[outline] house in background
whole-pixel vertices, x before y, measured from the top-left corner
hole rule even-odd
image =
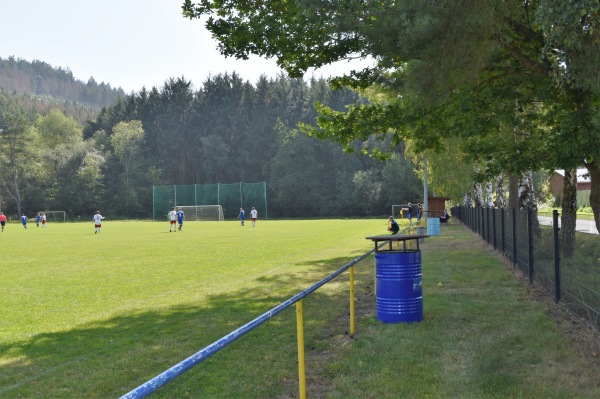
[[[591,190],[591,181],[587,169],[583,168],[577,170],[577,207],[590,206],[590,202],[589,198]],[[560,205],[562,198],[562,194],[564,183],[564,170],[560,169],[561,170],[555,170],[548,180],[550,184],[550,190],[556,199],[556,203]]]

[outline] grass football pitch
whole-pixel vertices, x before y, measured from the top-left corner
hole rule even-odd
[[[183,232],[169,233],[167,222],[115,222],[105,220],[101,234],[95,236],[92,223],[50,223],[46,229],[12,223],[0,235],[0,398],[117,398],[312,285],[374,247],[365,236],[385,234],[386,218],[378,220],[333,220],[259,221],[254,229],[249,220],[243,228],[235,221],[185,223]],[[555,319],[560,310],[550,301],[539,301],[526,279],[522,280],[468,228],[455,223],[441,228],[442,236],[429,238],[422,244],[424,321],[417,323],[384,324],[375,319],[374,260],[370,257],[356,265],[357,336],[348,337],[348,272],[303,299],[308,397],[333,399],[362,398],[600,398],[599,361],[597,335],[586,346],[572,337],[587,333],[569,318]],[[298,398],[296,311],[291,307],[158,390],[151,398]]]
[[[96,235],[91,221],[87,223],[49,223],[47,229],[30,222],[27,231],[20,224],[10,223],[0,237],[2,256],[2,281],[0,289],[0,397],[118,397],[323,278],[355,257],[371,249],[371,244],[364,236],[385,232],[385,220],[258,221],[255,228],[248,219],[242,228],[238,221],[212,222],[186,222],[181,232],[169,232],[168,222],[104,221],[101,233]],[[263,378],[278,380],[283,373],[293,380],[295,371],[295,356],[288,352],[294,348],[294,309],[288,315],[270,323],[274,333],[290,337],[289,345],[280,352],[287,357],[282,365],[275,363]],[[239,376],[230,369],[237,361],[223,360],[223,372],[200,383],[204,394],[212,395],[211,389],[223,390],[211,378],[239,381]],[[266,397],[282,383],[264,383],[255,395]],[[244,370],[249,373],[264,361],[257,352],[257,363]],[[248,385],[236,388],[247,393]]]

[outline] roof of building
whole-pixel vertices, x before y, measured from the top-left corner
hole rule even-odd
[[[590,176],[588,170],[584,168],[578,168],[577,171],[577,181],[578,183],[591,182]],[[565,171],[564,173],[564,169],[560,169],[553,171],[556,173],[564,177]]]

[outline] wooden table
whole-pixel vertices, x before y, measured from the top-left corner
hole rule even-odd
[[[410,247],[410,242],[414,240],[416,243],[416,250],[419,250],[419,239],[423,239],[431,236],[428,235],[409,235],[393,234],[389,234],[385,235],[369,236],[365,238],[374,242],[376,252],[381,252],[386,250],[384,249],[379,249],[379,243],[387,241],[389,242],[388,251],[393,251],[392,243],[396,241],[398,249],[400,247],[400,243],[402,243],[402,251],[412,250],[411,248],[407,248],[407,241]]]

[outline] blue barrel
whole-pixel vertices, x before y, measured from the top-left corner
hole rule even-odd
[[[375,253],[376,263],[376,297],[377,319],[385,323],[416,322],[423,320],[421,256],[420,250],[414,251],[387,251]]]
[[[438,218],[428,218],[427,221],[427,225],[428,235],[433,236],[440,236],[440,219]]]

